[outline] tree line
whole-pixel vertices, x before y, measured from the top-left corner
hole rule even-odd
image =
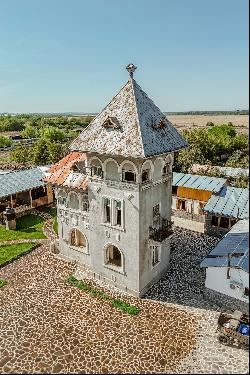
[[[177,172],[190,173],[193,164],[212,165],[239,168],[249,168],[249,139],[247,135],[237,134],[235,127],[231,124],[224,125],[210,126],[203,128],[195,128],[191,130],[182,130],[182,136],[189,142],[189,147],[175,154],[175,158],[173,170]],[[66,132],[61,127],[49,126],[33,126],[27,122],[22,134],[31,137],[35,136],[37,139],[32,146],[18,145],[11,153],[11,157],[13,161],[21,164],[30,163],[37,165],[53,164],[68,153],[68,147],[71,141],[79,134],[73,130]],[[238,186],[245,187],[247,183],[244,176],[238,182]],[[208,173],[218,177],[221,172],[214,169]]]
[[[230,124],[228,125],[222,124],[224,125],[211,126],[207,128],[195,128],[191,130],[182,130],[182,136],[189,142],[189,147],[176,154],[173,169],[175,172],[189,173],[194,163],[195,164],[219,166],[238,168],[249,168],[249,139],[247,135],[237,134],[234,126]],[[247,177],[242,176],[238,182],[238,187],[247,187]],[[209,173],[217,178],[223,175],[215,169],[214,169]],[[207,175],[207,172],[202,173]]]
[[[28,128],[29,129],[34,128],[34,131],[44,127],[55,127],[62,130],[66,132],[73,130],[76,128],[83,128],[87,126],[91,122],[92,118],[91,116],[75,117],[58,116],[56,117],[48,117],[32,115],[19,115],[13,116],[10,115],[6,116],[0,116],[0,132],[5,132],[16,131],[21,132]],[[28,133],[25,135],[29,135],[29,131]]]

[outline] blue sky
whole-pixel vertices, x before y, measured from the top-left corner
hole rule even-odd
[[[124,67],[132,61],[138,68],[134,77],[143,89],[163,111],[212,110],[248,109],[248,0],[242,0],[0,0],[0,112],[64,112],[68,111],[99,112],[125,83],[128,75]]]

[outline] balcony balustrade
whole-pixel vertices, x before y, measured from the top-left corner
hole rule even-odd
[[[151,239],[158,242],[161,242],[167,238],[172,234],[173,234],[173,227],[172,229],[173,222],[163,218],[160,219],[160,224],[156,225],[155,227],[151,226],[149,228],[149,239]]]

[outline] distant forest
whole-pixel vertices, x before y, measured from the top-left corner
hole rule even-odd
[[[168,112],[162,112],[166,115],[249,115],[249,110],[234,110],[232,111],[190,111]],[[88,116],[93,117],[97,115],[98,115],[98,113],[94,113],[74,112],[63,112],[59,113],[22,113],[24,114],[18,113],[0,113],[0,116],[12,115],[13,116],[17,115],[21,116],[25,116],[29,115],[34,116],[54,117],[63,116]]]

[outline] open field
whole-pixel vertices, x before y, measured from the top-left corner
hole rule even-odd
[[[249,127],[249,115],[167,115],[167,117],[178,130],[182,130],[197,127],[206,127],[207,122],[212,122],[216,125],[223,124],[228,124],[230,121],[236,128],[239,133],[247,134]]]

